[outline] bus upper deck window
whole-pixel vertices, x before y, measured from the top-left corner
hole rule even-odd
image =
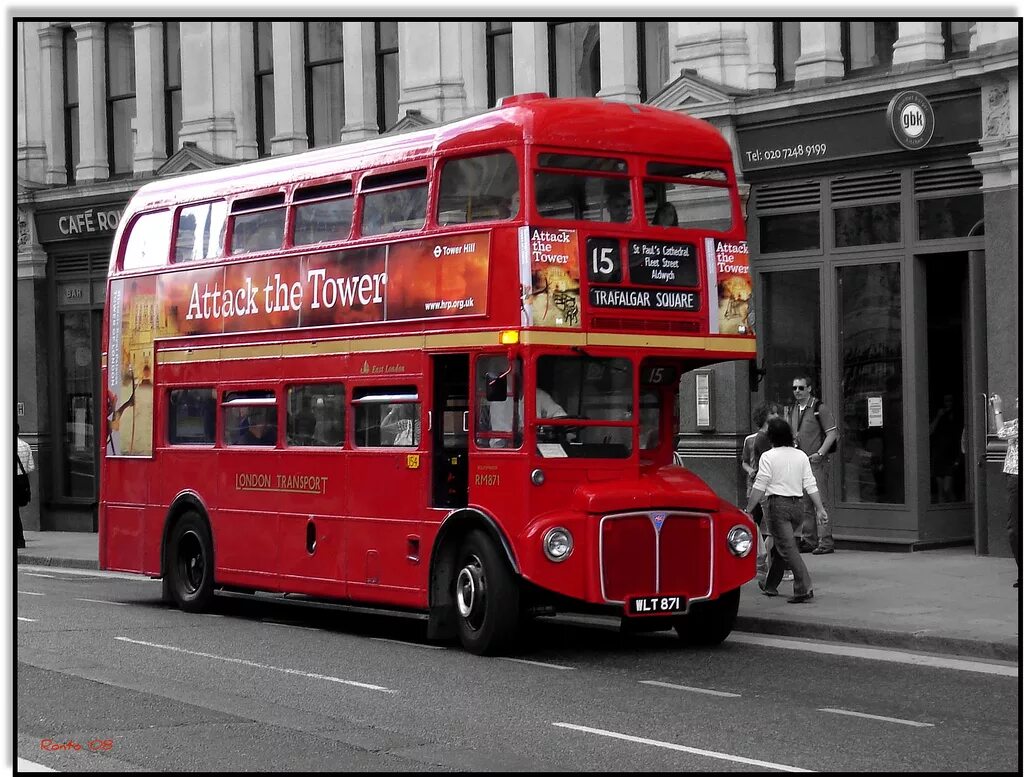
[[[654,226],[693,228],[725,232],[733,227],[732,200],[726,172],[722,169],[705,165],[656,162],[648,162],[647,175],[657,176],[662,180],[644,179],[644,207],[647,223]]]
[[[515,217],[519,210],[519,175],[514,156],[506,151],[447,161],[442,170],[438,203],[437,220],[440,225],[444,225],[493,220],[507,220]]]
[[[424,166],[365,176],[361,186],[363,194],[361,228],[361,235],[374,235],[420,229],[425,224],[428,189],[426,181],[427,171]]]
[[[293,245],[307,245],[348,239],[352,223],[353,210],[352,185],[351,181],[342,182],[304,188],[297,191],[294,197],[294,216]]]
[[[544,168],[560,169],[573,172],[536,171],[535,176],[535,195],[538,210],[542,216],[549,218],[620,223],[632,222],[633,210],[629,179],[623,175],[628,171],[625,160],[616,158],[542,153],[539,157],[539,165]]]
[[[274,194],[235,201],[232,205],[232,222],[231,255],[235,254],[271,250],[281,248],[283,242],[285,219],[284,194]]]
[[[227,212],[226,201],[220,200],[193,206],[182,208],[178,216],[174,259],[176,263],[216,258],[222,256]]]
[[[122,266],[124,270],[138,269],[159,266],[166,264],[169,252],[171,224],[171,213],[168,209],[140,215],[131,226],[124,252]]]

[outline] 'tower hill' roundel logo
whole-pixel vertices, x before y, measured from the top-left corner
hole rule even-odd
[[[927,145],[933,135],[935,123],[932,107],[925,96],[915,91],[904,91],[893,97],[887,108],[887,122],[894,138],[901,146],[911,150],[917,150]]]

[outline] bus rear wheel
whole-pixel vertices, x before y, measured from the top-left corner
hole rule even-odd
[[[685,644],[697,646],[715,646],[724,641],[732,631],[737,616],[741,590],[737,588],[722,595],[717,600],[694,603],[689,613],[675,618],[674,626],[680,638]]]
[[[213,598],[214,585],[213,546],[208,524],[196,511],[189,511],[176,523],[170,537],[166,570],[170,591],[174,601],[182,610],[189,612],[200,612],[208,608]]]
[[[466,650],[477,655],[497,654],[506,650],[516,634],[520,616],[519,590],[513,574],[488,537],[478,529],[467,534],[459,549],[457,571],[454,580],[454,596],[457,614],[457,629],[460,641]]]

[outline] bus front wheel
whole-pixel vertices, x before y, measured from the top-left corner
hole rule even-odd
[[[214,586],[213,547],[209,528],[205,520],[196,512],[188,511],[176,524],[171,535],[168,552],[167,576],[171,595],[176,604],[183,610],[189,612],[200,612],[206,609],[212,601]]]
[[[454,596],[458,619],[458,634],[462,644],[469,652],[479,655],[499,653],[506,649],[514,637],[519,623],[519,591],[513,574],[488,537],[478,529],[467,534],[460,547],[454,585]]]
[[[737,616],[741,590],[737,588],[724,594],[714,601],[700,602],[693,604],[689,613],[675,618],[675,630],[685,644],[697,646],[715,646],[724,641],[732,630]]]

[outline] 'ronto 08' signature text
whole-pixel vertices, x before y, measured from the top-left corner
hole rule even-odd
[[[826,143],[800,144],[789,147],[751,150],[746,152],[746,162],[751,163],[774,161],[782,161],[805,158],[810,159],[826,156],[828,148]]]

